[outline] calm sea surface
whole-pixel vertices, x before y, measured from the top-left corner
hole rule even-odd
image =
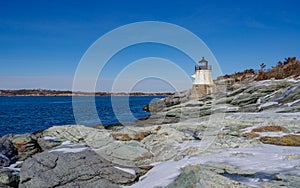
[[[54,125],[61,125],[76,124],[76,122],[73,114],[72,101],[72,97],[0,97],[0,136],[11,133],[14,134],[29,133],[40,130],[46,129]],[[84,125],[91,126],[99,123],[97,118],[101,119],[101,123],[104,125],[114,124],[120,122],[132,122],[138,118],[144,117],[150,114],[142,110],[144,106],[148,104],[151,101],[162,97],[141,96],[121,97],[115,97],[103,96],[99,97],[95,97],[95,103],[89,103],[91,97],[78,97],[76,103],[81,111],[80,116],[76,118],[77,122]],[[96,105],[97,117],[89,112],[86,107],[94,104]],[[113,99],[113,106],[111,100],[111,99]]]

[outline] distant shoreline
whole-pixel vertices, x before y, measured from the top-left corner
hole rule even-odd
[[[54,90],[34,89],[22,89],[20,90],[0,90],[0,96],[5,96],[9,97],[16,96],[168,96],[174,94],[170,92],[154,93],[153,93],[133,92],[132,93],[118,92],[120,93],[100,92],[94,92],[96,93],[90,92],[80,92],[64,91]]]

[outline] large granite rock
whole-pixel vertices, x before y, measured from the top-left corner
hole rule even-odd
[[[18,153],[18,159],[20,160],[24,160],[29,157],[38,152],[42,150],[41,149],[37,142],[37,138],[34,135],[30,134],[25,134],[21,135],[16,135],[12,138],[12,142],[15,148],[17,149]]]
[[[188,91],[178,92],[168,97],[160,99],[156,101],[152,102],[146,106],[144,107],[144,111],[158,112],[163,110],[164,108],[180,104],[181,103],[185,102],[189,100],[191,95],[191,90],[186,90]]]
[[[43,137],[39,137],[37,140],[38,144],[40,147],[42,151],[50,150],[51,149],[55,147],[60,145],[63,142],[60,140],[58,140],[54,137],[47,136]]]
[[[3,138],[0,138],[0,166],[8,166],[16,161],[18,157],[18,153],[16,149],[10,139],[5,137],[1,137]]]
[[[50,152],[46,151],[35,155],[31,158],[27,159],[22,166],[20,177],[20,187],[36,188],[43,187],[114,187],[118,187],[118,185],[126,185],[131,184],[138,178],[138,172],[133,168],[130,169],[111,163],[89,148],[84,150],[77,150],[54,151]]]
[[[193,187],[199,188],[206,187],[218,187],[247,188],[248,186],[242,184],[237,181],[233,180],[222,175],[226,172],[226,169],[220,168],[219,168],[217,164],[215,167],[211,167],[206,165],[197,165],[193,166],[188,166],[184,168],[183,168],[181,173],[174,182],[168,185],[167,188],[172,188]],[[249,174],[247,173],[242,173],[238,175],[242,175],[249,176]],[[233,172],[231,173],[238,174],[234,172]]]
[[[16,174],[16,171],[5,168],[0,168],[0,187],[8,187],[6,188],[13,187],[18,187],[19,181],[19,176],[17,172]]]
[[[45,131],[44,135],[51,136],[51,138],[57,141],[70,141],[74,143],[81,144],[93,148],[96,152],[107,160],[114,163],[125,166],[129,166],[134,167],[138,165],[150,165],[152,155],[143,143],[139,142],[143,139],[150,134],[150,131],[141,132],[137,130],[131,129],[124,127],[117,132],[109,130],[103,129],[97,129],[89,127],[77,125],[75,126],[59,126],[50,128]]]

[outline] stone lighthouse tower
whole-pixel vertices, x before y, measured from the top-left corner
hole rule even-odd
[[[194,98],[199,98],[206,95],[211,93],[215,91],[215,87],[216,88],[212,78],[212,70],[211,66],[208,65],[208,61],[204,59],[204,56],[200,62],[199,60],[199,65],[196,65],[195,68],[195,74],[191,76],[195,79],[194,80],[193,85],[191,93],[191,97]]]

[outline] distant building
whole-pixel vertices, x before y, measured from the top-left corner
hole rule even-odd
[[[191,95],[192,98],[199,98],[208,94],[213,93],[216,89],[216,87],[213,81],[212,76],[212,70],[211,66],[208,65],[208,61],[204,59],[204,56],[200,62],[199,60],[199,65],[196,65],[195,68],[195,74],[191,76],[195,79],[194,80]]]

